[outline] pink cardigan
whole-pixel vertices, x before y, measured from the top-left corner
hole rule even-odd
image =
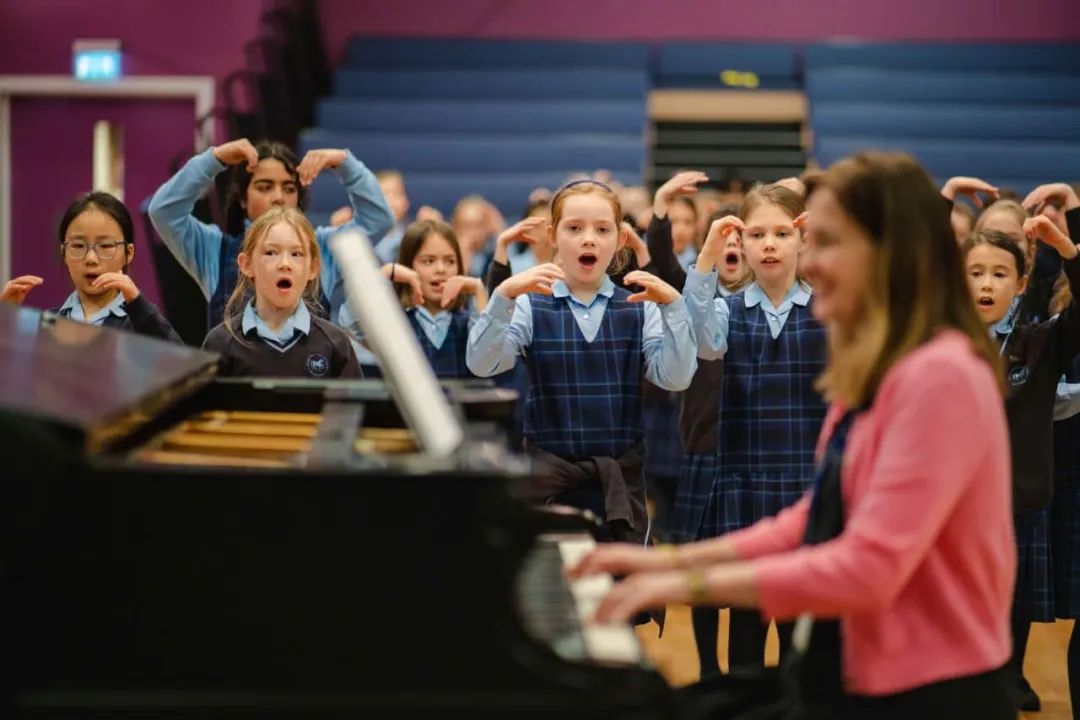
[[[1011,506],[1009,445],[1003,402],[990,368],[972,352],[967,339],[957,331],[946,331],[895,364],[885,376],[872,408],[857,419],[849,434],[842,477],[846,529],[838,539],[813,547],[800,547],[809,507],[808,496],[776,516],[730,535],[739,557],[752,561],[763,616],[790,620],[803,612],[841,619],[845,684],[851,693],[874,696],[896,693],[933,682],[987,671],[1002,666],[1010,655],[1009,611],[1017,566]],[[844,410],[834,405],[828,412],[821,438],[826,438]]]

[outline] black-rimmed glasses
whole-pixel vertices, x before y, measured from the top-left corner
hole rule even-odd
[[[94,251],[98,258],[102,260],[110,260],[114,258],[117,252],[125,243],[121,241],[107,240],[89,243],[81,240],[73,240],[71,241],[65,241],[63,244],[67,257],[77,260],[81,260],[85,258],[90,250]]]

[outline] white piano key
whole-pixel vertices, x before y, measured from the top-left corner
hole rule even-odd
[[[610,574],[597,574],[571,581],[569,585],[581,625],[586,648],[590,657],[598,661],[625,664],[632,664],[641,662],[641,648],[633,629],[628,625],[599,624],[592,620],[600,603],[615,584]],[[575,537],[559,541],[558,545],[564,568],[573,567],[597,545],[591,537]]]

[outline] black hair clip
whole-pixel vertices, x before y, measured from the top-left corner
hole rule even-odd
[[[600,181],[589,178],[580,178],[582,179],[572,180],[564,184],[558,188],[552,197],[552,205],[556,199],[568,189],[579,185],[590,184],[598,186],[610,193],[615,194],[610,186]]]

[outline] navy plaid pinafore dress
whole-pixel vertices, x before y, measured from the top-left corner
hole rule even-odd
[[[746,308],[743,291],[727,299],[730,309],[728,350],[724,357],[724,374],[720,397],[720,418],[717,430],[716,468],[709,494],[700,500],[704,509],[696,537],[702,540],[746,527],[798,501],[809,487],[815,471],[815,448],[827,407],[813,386],[826,364],[827,341],[825,328],[811,315],[813,299],[804,307],[794,303],[778,338],[772,337],[766,315],[760,306]]]
[[[684,459],[684,452],[679,434],[680,393],[663,390],[645,381],[643,397],[643,429],[647,452],[645,471],[650,478],[678,478],[682,470]]]

